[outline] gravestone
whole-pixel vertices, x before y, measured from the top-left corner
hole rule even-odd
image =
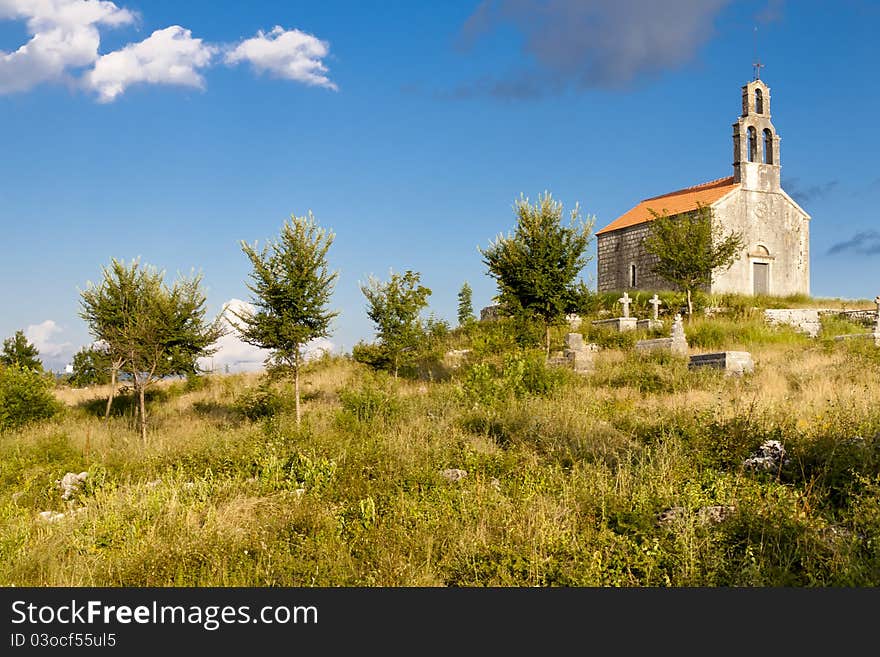
[[[576,373],[583,374],[591,373],[595,369],[594,355],[599,349],[598,345],[584,343],[583,334],[571,332],[566,335],[565,342],[565,349],[562,353],[557,352],[553,357],[548,360],[550,364],[566,366],[571,367]]]
[[[577,331],[580,327],[582,323],[582,318],[578,314],[573,313],[566,315],[565,319],[569,326],[572,331]]]
[[[648,340],[641,340],[636,343],[635,347],[637,351],[668,350],[678,355],[687,356],[689,348],[685,334],[681,315],[676,315],[673,324],[671,337]]]
[[[663,302],[659,298],[657,294],[654,294],[652,298],[647,302],[653,306],[652,318],[648,319],[638,320],[636,328],[648,330],[662,329],[663,325],[662,321],[659,320],[659,307]]]
[[[623,316],[609,319],[592,321],[592,325],[600,327],[610,328],[619,332],[631,330],[635,330],[638,326],[638,319],[634,317],[630,317],[629,305],[633,302],[626,291],[623,296],[617,301],[623,305]]]
[[[739,351],[725,351],[719,352],[702,354],[690,356],[689,363],[689,369],[693,369],[701,367],[709,367],[723,370],[726,375],[740,375],[754,372],[754,362],[749,352]]]

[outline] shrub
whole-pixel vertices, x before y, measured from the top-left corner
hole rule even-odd
[[[508,354],[500,368],[484,362],[474,364],[465,371],[461,384],[461,394],[471,405],[486,405],[512,398],[521,398],[529,394],[546,396],[570,379],[568,370],[547,366],[543,352],[535,351]]]
[[[36,371],[15,366],[4,367],[0,366],[0,429],[19,427],[30,422],[48,418],[60,411],[61,406],[52,393],[53,382],[49,377]]]
[[[250,420],[256,420],[274,416],[282,411],[285,405],[281,396],[272,389],[268,381],[264,381],[257,386],[245,391],[235,404],[235,409]]]
[[[628,351],[633,349],[637,340],[637,336],[635,331],[620,331],[594,326],[589,326],[583,333],[586,342],[596,344],[603,349],[617,349]]]

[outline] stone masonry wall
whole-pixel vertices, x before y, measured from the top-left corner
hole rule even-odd
[[[669,289],[671,285],[650,271],[656,262],[656,257],[647,254],[641,246],[649,231],[649,223],[641,224],[597,236],[597,288],[599,292],[620,291],[638,289],[654,290]],[[636,264],[636,286],[630,286],[630,266]]]

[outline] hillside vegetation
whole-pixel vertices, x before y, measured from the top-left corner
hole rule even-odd
[[[413,370],[396,378],[345,357],[326,357],[305,366],[301,374],[302,424],[296,424],[290,383],[261,374],[208,375],[164,382],[149,392],[150,432],[145,446],[138,438],[132,395],[121,395],[109,420],[102,419],[107,393],[100,388],[54,390],[64,410],[0,433],[0,586],[880,586],[880,351],[870,340],[833,341],[833,334],[866,329],[830,319],[818,339],[767,326],[750,310],[753,300],[723,315],[696,319],[685,327],[693,353],[724,348],[750,351],[757,365],[754,374],[730,378],[715,370],[688,370],[686,359],[634,351],[634,341],[646,334],[610,334],[582,325],[587,340],[602,345],[592,375],[546,365],[539,330],[531,341],[510,320],[476,323],[440,336]],[[748,469],[743,463],[768,439],[783,444],[787,460],[773,472]],[[59,483],[67,473],[88,473],[64,498]],[[450,349],[469,349],[457,363],[442,357]],[[555,328],[552,347],[560,349],[564,329]]]

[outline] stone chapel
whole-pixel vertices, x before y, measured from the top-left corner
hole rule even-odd
[[[644,251],[642,244],[648,233],[654,212],[675,215],[696,210],[699,205],[710,206],[726,232],[738,231],[743,234],[745,245],[741,254],[730,269],[715,274],[708,292],[716,293],[768,294],[778,296],[810,293],[809,270],[809,216],[780,186],[780,138],[770,119],[770,88],[757,76],[742,88],[742,114],[733,125],[733,175],[644,200],[597,232],[598,252],[597,287],[599,291],[651,290],[668,289],[671,285],[651,272],[654,258]]]

